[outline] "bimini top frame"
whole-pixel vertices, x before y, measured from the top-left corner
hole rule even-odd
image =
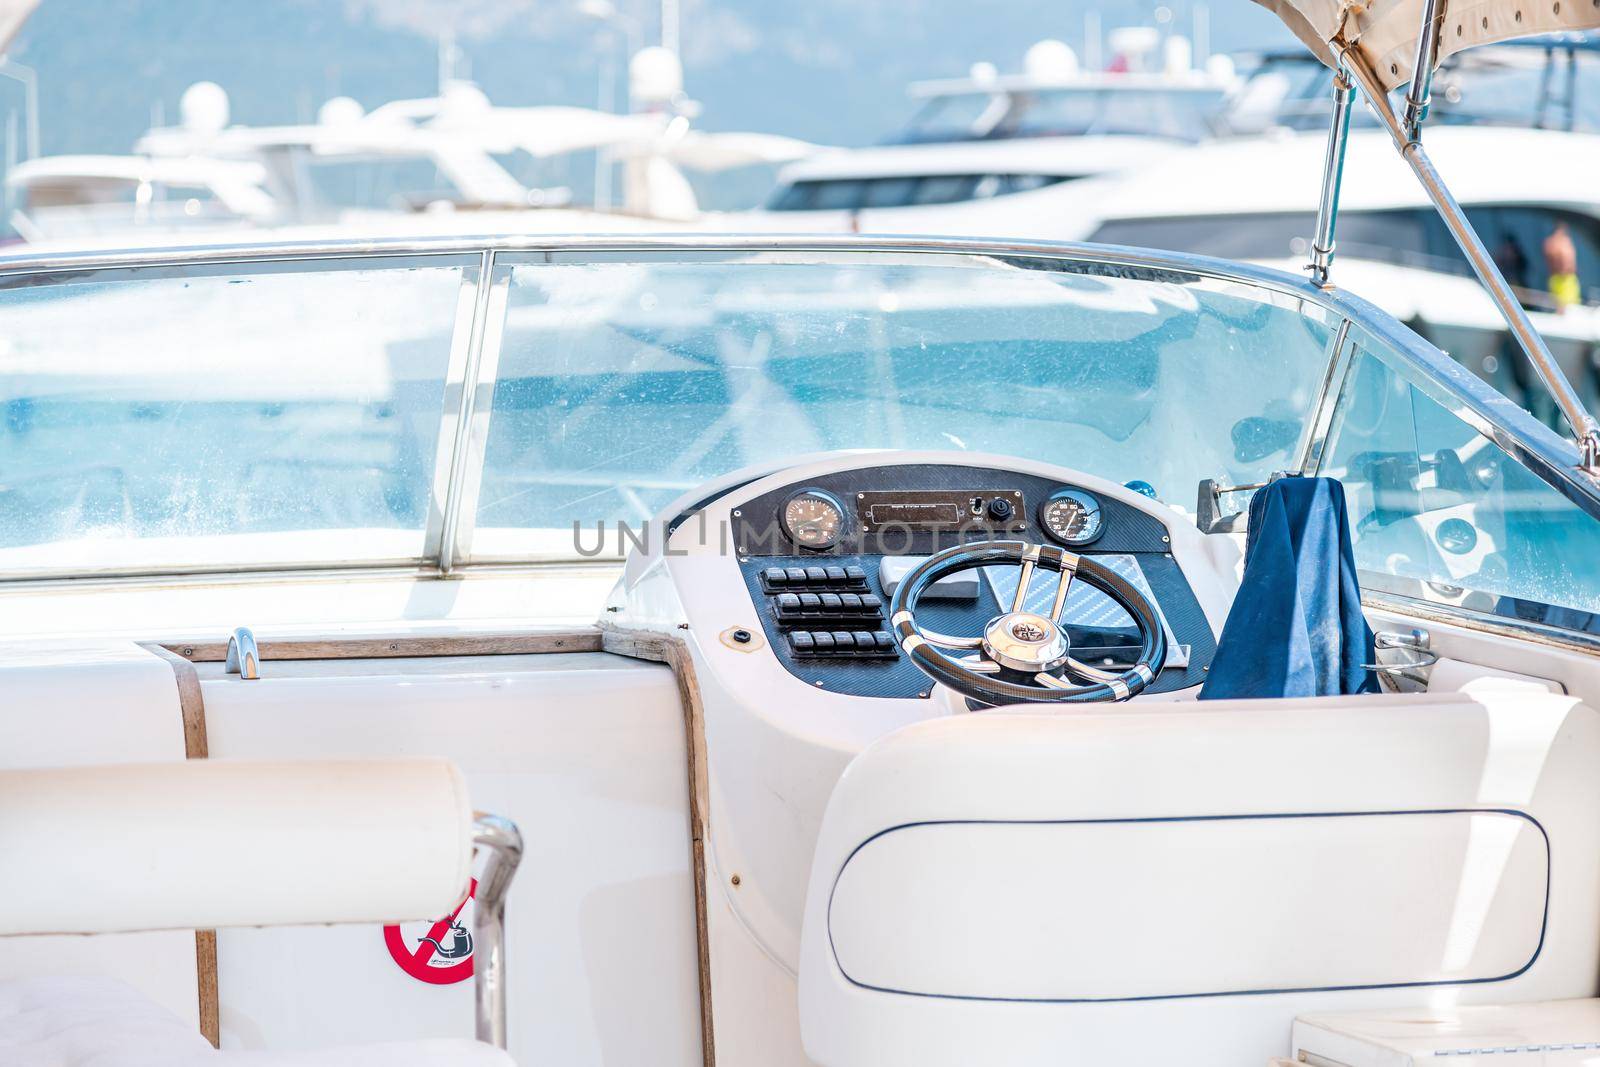
[[[1447,19],[1447,0],[1409,0],[1385,8],[1382,18],[1345,0],[1257,0],[1274,11],[1336,71],[1333,104],[1317,223],[1309,268],[1317,285],[1329,286],[1353,81],[1359,84],[1370,108],[1389,132],[1401,156],[1407,162],[1569,424],[1579,453],[1578,468],[1591,478],[1600,479],[1600,424],[1586,409],[1475,230],[1422,147],[1421,132],[1428,113],[1433,72],[1442,58],[1471,45],[1547,31],[1600,25],[1600,5],[1567,4],[1569,15],[1561,17],[1562,4],[1480,3],[1458,21]],[[1397,56],[1403,48],[1413,47],[1403,118],[1395,113],[1387,92],[1407,79]],[[1408,41],[1403,31],[1407,6],[1416,6],[1415,32]],[[1445,46],[1447,24],[1455,27]]]

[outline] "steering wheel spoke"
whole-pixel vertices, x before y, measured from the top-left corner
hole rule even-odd
[[[944,634],[934,631],[920,630],[921,636],[930,644],[953,650],[982,650],[982,637],[963,637]]]
[[[1020,565],[1017,589],[1010,610],[1013,614],[1025,610],[1027,595],[1029,590],[1036,565],[1033,559],[1026,557]]]
[[[966,669],[984,674],[991,674],[999,672],[1003,668],[998,664],[980,654],[975,656],[965,657],[953,657],[951,661]]]
[[[1069,658],[1065,666],[1067,672],[1089,683],[1108,683],[1119,678],[1121,673],[1093,666],[1075,658]]]
[[[1064,562],[1059,573],[1057,587],[1050,615],[1051,621],[1060,624],[1076,569],[1075,565],[1069,565]]]

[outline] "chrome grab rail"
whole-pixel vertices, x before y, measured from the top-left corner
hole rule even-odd
[[[474,963],[476,1038],[504,1050],[507,1046],[506,969],[504,922],[505,897],[523,855],[523,841],[518,827],[506,818],[475,811],[473,843],[488,852],[488,861],[477,887],[474,914],[474,939],[479,951]]]
[[[1399,675],[1408,671],[1432,667],[1439,659],[1439,654],[1431,650],[1431,636],[1428,631],[1420,628],[1406,633],[1381,631],[1374,634],[1375,650],[1394,649],[1411,653],[1411,659],[1393,663],[1376,662],[1362,665],[1363,669],[1389,674]]]
[[[259,680],[259,653],[257,643],[252,631],[246,627],[236,627],[229,638],[223,672],[230,674],[239,674],[242,680]]]

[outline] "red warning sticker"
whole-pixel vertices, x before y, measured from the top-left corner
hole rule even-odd
[[[472,977],[474,949],[472,932],[474,899],[477,882],[473,879],[467,897],[447,915],[433,922],[425,921],[385,926],[383,931],[384,941],[392,958],[405,973],[422,982],[442,985],[453,984]]]

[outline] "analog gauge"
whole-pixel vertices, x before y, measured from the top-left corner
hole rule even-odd
[[[791,539],[799,546],[813,550],[827,550],[839,541],[843,528],[844,514],[842,506],[830,494],[817,490],[807,490],[790,497],[783,507],[782,518],[783,527]]]
[[[1039,517],[1042,525],[1052,538],[1066,545],[1081,546],[1095,541],[1104,530],[1103,512],[1099,501],[1089,494],[1075,490],[1059,490],[1046,499],[1040,507]]]

